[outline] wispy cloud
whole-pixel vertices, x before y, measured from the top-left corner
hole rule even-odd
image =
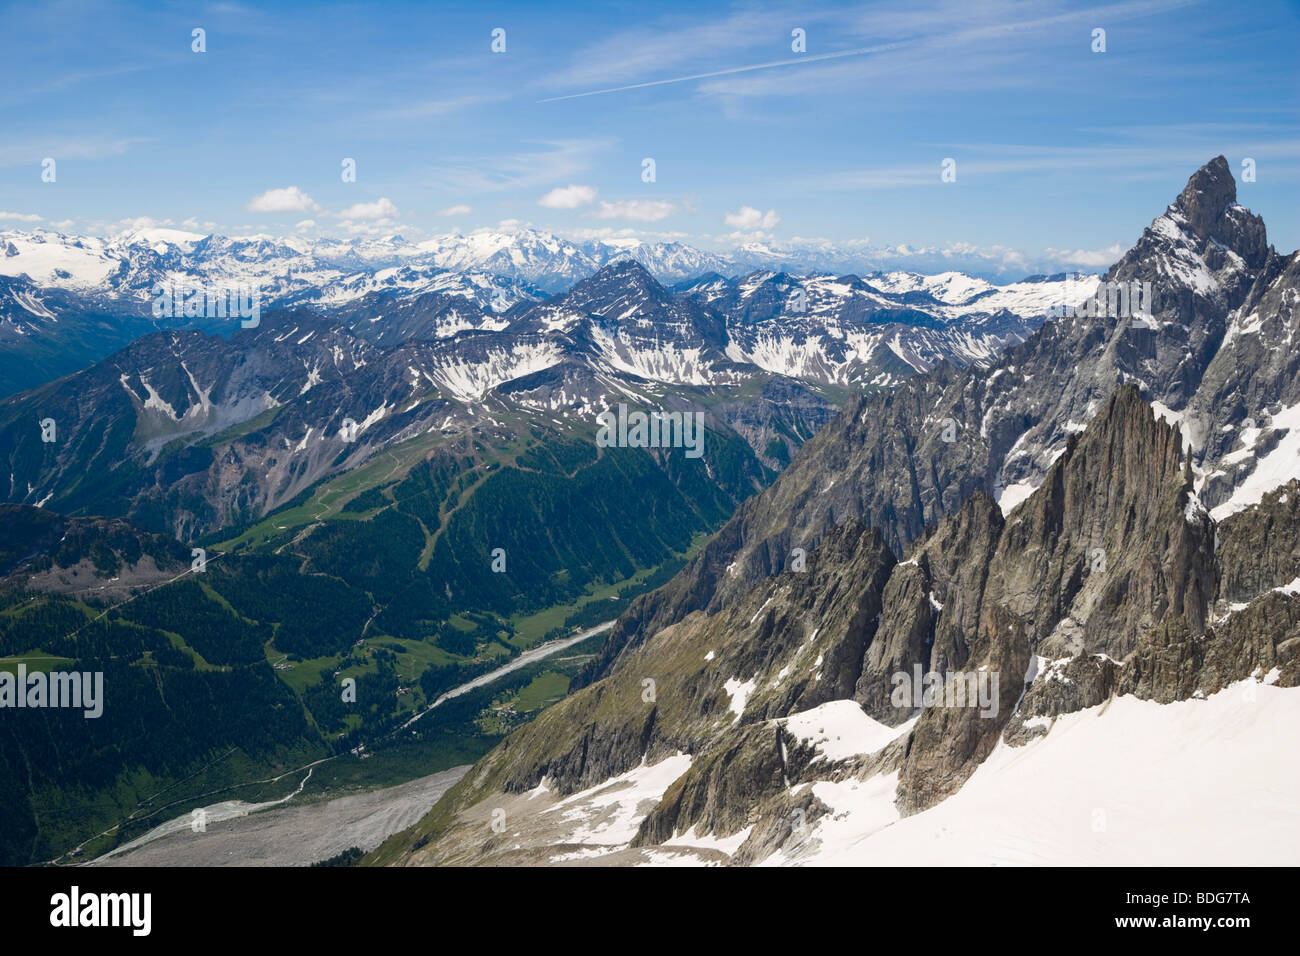
[[[0,109],[26,104],[38,99],[63,92],[77,86],[113,80],[151,68],[162,65],[162,61],[155,60],[151,62],[140,62],[115,66],[103,69],[70,71],[27,87],[7,86],[0,95]]]
[[[955,143],[935,144],[933,162],[830,172],[810,178],[803,184],[806,188],[824,190],[865,190],[941,184],[941,159],[954,158],[958,184],[967,180],[1035,173],[1058,173],[1114,170],[1124,177],[1190,171],[1229,147],[1222,139],[1203,138],[1178,144],[1156,127],[1145,130],[1150,143],[1106,144],[1091,146],[1047,146],[1022,144]],[[1300,155],[1300,139],[1292,138],[1269,141],[1244,137],[1236,141],[1234,156],[1274,157],[1284,162],[1274,169],[1292,174],[1297,170],[1296,158]]]
[[[793,58],[721,69],[700,73],[648,81],[607,88],[548,97],[538,101],[544,103],[621,92],[637,89],[680,83],[785,67],[802,66],[811,63],[847,57],[855,57],[897,49],[906,44],[900,43],[890,43],[875,46]]]
[[[610,148],[614,141],[607,138],[578,138],[547,141],[538,144],[541,148],[510,152],[489,151],[479,156],[440,163],[431,168],[426,185],[452,189],[460,193],[487,192],[540,186],[571,179],[589,171],[596,155]]]
[[[625,219],[634,221],[651,222],[663,220],[674,214],[677,208],[673,202],[657,200],[639,200],[635,199],[614,202],[602,201],[598,210],[594,213],[594,217],[600,219]]]
[[[11,142],[0,144],[0,167],[11,167],[30,164],[37,168],[46,156],[59,161],[67,159],[80,160],[95,160],[119,156],[128,152],[133,145],[149,141],[141,137],[95,138],[76,139],[50,137],[46,139],[29,139],[24,142]]]
[[[552,88],[563,88],[622,85],[630,78],[658,71],[683,68],[688,64],[735,55],[770,45],[772,38],[789,34],[788,16],[776,10],[743,9],[714,19],[693,14],[689,19],[665,17],[656,22],[644,22],[636,27],[600,36],[575,50],[567,67],[545,78],[545,83]]]
[[[376,119],[387,120],[420,120],[439,117],[471,108],[481,107],[487,103],[502,100],[505,96],[488,96],[481,93],[461,96],[426,100],[384,110],[373,114]]]
[[[1016,0],[909,2],[817,11],[811,15],[747,11],[706,23],[620,33],[578,50],[571,67],[547,79],[552,86],[603,85],[545,97],[542,103],[697,81],[701,93],[729,96],[792,95],[843,88],[871,77],[891,76],[907,87],[938,87],[961,75],[985,88],[1039,85],[1046,79],[1039,71],[1007,69],[1027,52],[1040,55],[1045,43],[1075,32],[1083,43],[1092,27],[1104,22],[1110,26],[1196,4],[1202,0],[1134,0],[1084,7],[1053,0],[1033,5]],[[788,37],[791,25],[810,27],[808,53],[731,66],[722,65],[727,60],[773,48],[775,38]],[[692,64],[705,67],[665,77],[653,74]],[[817,69],[793,70],[788,68],[814,65]],[[831,44],[848,48],[824,49]]]

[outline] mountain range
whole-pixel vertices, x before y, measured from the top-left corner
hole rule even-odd
[[[1166,769],[1185,791],[1196,789],[1196,755],[1236,769],[1219,802],[1277,832],[1287,824],[1262,799],[1250,759],[1269,753],[1266,734],[1300,728],[1292,687],[1300,680],[1300,365],[1293,356],[1300,259],[1269,247],[1263,221],[1240,205],[1223,157],[1210,161],[1105,276],[1040,276],[1001,286],[961,274],[793,272],[701,258],[685,247],[600,247],[523,232],[431,242],[228,239],[154,230],[103,241],[31,232],[0,236],[0,341],[10,394],[0,400],[0,464],[10,472],[0,507],[0,658],[35,668],[61,664],[105,672],[109,705],[98,722],[28,711],[0,727],[0,860],[37,863],[102,852],[219,793],[273,800],[292,788],[294,768],[317,767],[320,787],[372,757],[369,779],[480,760],[417,827],[390,840],[370,863],[783,863],[900,861],[921,833],[932,861],[952,846],[975,862],[1119,861],[1142,832],[1181,848],[1196,807],[1156,820],[1136,797],[1099,831],[1087,802],[1111,800],[1076,774],[1142,773],[1126,739],[1183,739],[1189,759]],[[671,447],[608,447],[596,439],[600,414],[618,408],[702,418],[702,457]],[[152,313],[156,283],[263,289],[257,318]],[[607,636],[585,637],[573,656],[432,708],[447,692],[555,638],[618,617]],[[897,700],[899,674],[917,689],[926,675],[969,677],[975,708]],[[1024,828],[1008,812],[1018,787],[1061,809]],[[1242,836],[1225,825],[1213,835],[1225,847]]]
[[[390,839],[370,860],[393,864],[491,863],[1185,863],[1289,861],[1294,822],[1286,797],[1300,781],[1268,755],[1300,725],[1300,527],[1295,518],[1300,487],[1300,370],[1289,346],[1300,324],[1300,255],[1270,248],[1262,220],[1239,205],[1229,165],[1219,156],[1201,169],[1101,282],[1152,284],[1150,313],[1098,307],[1048,323],[985,366],[942,365],[851,401],[663,587],[634,601],[563,700],[498,745],[413,829]],[[923,674],[970,689],[970,703],[916,694]]]
[[[82,368],[152,330],[199,329],[227,333],[237,324],[231,319],[173,309],[171,290],[246,291],[257,296],[261,311],[307,307],[340,320],[362,336],[390,343],[411,338],[445,339],[466,331],[508,331],[524,313],[600,272],[615,274],[632,262],[721,318],[730,331],[749,326],[756,341],[739,341],[735,351],[776,372],[805,372],[816,380],[848,380],[862,372],[850,364],[877,365],[888,380],[946,357],[963,362],[986,358],[1031,331],[1051,306],[1088,295],[1091,277],[1037,276],[1004,286],[952,272],[931,276],[894,272],[866,277],[810,272],[801,299],[785,304],[806,281],[790,272],[788,256],[765,260],[726,258],[673,243],[624,245],[578,244],[531,230],[446,237],[414,244],[396,237],[346,241],[207,236],[155,228],[104,239],[43,232],[0,232],[0,394],[26,388]],[[762,321],[797,306],[801,322],[782,334],[762,327]],[[873,336],[864,341],[853,334],[868,327]],[[882,363],[891,345],[899,361]]]

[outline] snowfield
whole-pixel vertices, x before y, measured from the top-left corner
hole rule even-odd
[[[606,847],[614,850],[626,845],[635,837],[640,823],[673,783],[690,769],[692,761],[689,755],[679,754],[652,765],[644,763],[635,769],[589,789],[571,795],[546,809],[546,813],[560,811],[563,823],[574,827],[563,842]]]
[[[782,721],[787,731],[798,739],[812,744],[825,759],[832,760],[845,760],[858,755],[874,753],[899,737],[911,731],[915,723],[915,717],[896,727],[887,726],[867,715],[857,703],[851,700],[838,700],[826,703],[810,710],[790,715]]]
[[[1243,447],[1223,456],[1223,463],[1235,467],[1253,459],[1257,462],[1245,481],[1236,487],[1229,500],[1211,509],[1211,515],[1217,521],[1221,521],[1233,514],[1261,502],[1265,494],[1300,476],[1300,404],[1282,410],[1271,418],[1271,428],[1282,431],[1283,435],[1274,448],[1260,458],[1253,448],[1261,435],[1261,429],[1247,429],[1242,432]]]
[[[859,865],[1134,865],[1184,866],[1295,865],[1300,859],[1300,761],[1277,759],[1300,734],[1300,691],[1247,679],[1209,698],[1163,705],[1129,696],[1057,719],[1048,734],[1018,748],[1001,743],[959,792],[927,811],[901,819],[893,805],[896,775],[814,786],[815,795],[834,809],[832,815],[817,820],[802,845],[773,855],[764,864]]]

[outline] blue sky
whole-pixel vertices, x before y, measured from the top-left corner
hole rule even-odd
[[[1197,165],[1222,152],[1239,175],[1244,157],[1256,160],[1257,180],[1239,185],[1240,201],[1265,217],[1271,241],[1286,252],[1300,245],[1300,5],[1263,0],[1242,5],[1154,0],[1108,3],[905,1],[851,4],[548,3],[208,4],[15,3],[0,8],[0,225],[101,234],[149,220],[199,232],[329,235],[402,234],[411,238],[519,223],[577,238],[617,235],[669,238],[720,250],[745,240],[781,244],[812,241],[959,250],[994,261],[1099,266],[1111,262],[1170,201]],[[344,157],[357,160],[357,182],[340,181]],[[57,182],[40,181],[45,156],[57,160]],[[955,158],[957,181],[941,182],[940,163]],[[492,30],[505,29],[506,53],[491,52]],[[806,30],[806,54],[791,51],[794,28]],[[190,50],[195,27],[206,30],[206,53]],[[645,157],[656,160],[656,182],[641,181]],[[1106,52],[1092,52],[1095,28],[1106,30]]]

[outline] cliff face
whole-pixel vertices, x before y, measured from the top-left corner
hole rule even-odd
[[[1043,660],[1073,660],[1077,671],[1089,673],[1090,660],[1124,661],[1154,633],[1172,630],[1195,637],[1202,633],[1213,588],[1213,528],[1209,516],[1195,504],[1177,430],[1154,417],[1134,386],[1120,388],[1083,434],[1072,440],[1037,492],[1009,515],[986,559],[991,527],[989,499],[978,496],[916,546],[918,568],[934,566],[945,544],[973,554],[946,579],[927,583],[943,607],[928,660],[930,671],[983,670],[1000,675],[999,713],[991,718],[969,708],[927,708],[918,722],[900,780],[899,801],[904,810],[924,809],[955,790],[992,750]],[[1101,702],[1090,697],[1113,686],[1090,678],[1074,683],[1083,696],[1066,702],[1046,690],[1044,707],[1076,709]],[[1017,717],[1034,717],[1032,698]],[[1163,683],[1148,696],[1166,693]],[[920,561],[934,551],[937,559]]]

